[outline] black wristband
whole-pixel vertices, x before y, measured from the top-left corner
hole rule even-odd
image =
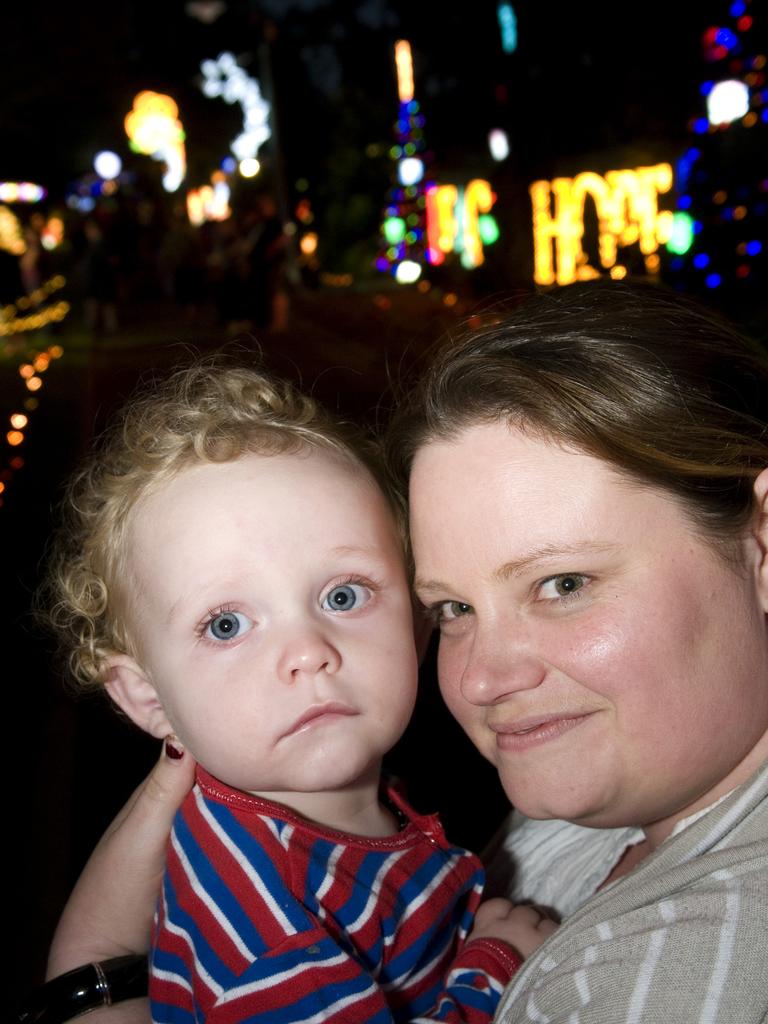
[[[145,997],[148,992],[148,968],[147,957],[142,955],[128,955],[96,963],[87,964],[49,981],[33,992],[17,1011],[14,1019],[17,1024],[60,1024],[93,1009],[134,998]]]

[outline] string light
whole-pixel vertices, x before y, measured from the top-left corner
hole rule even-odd
[[[44,349],[24,349],[23,342],[20,338],[17,342],[9,341],[0,351],[5,357],[21,355],[22,361],[19,367],[19,376],[23,382],[27,392],[38,392],[42,386],[42,375],[48,370],[53,361],[62,357],[64,351],[61,345],[53,344]],[[37,398],[30,394],[22,403],[26,412],[17,411],[10,414],[8,421],[10,427],[5,434],[6,443],[13,453],[7,460],[6,468],[2,470],[0,484],[0,506],[7,490],[7,486],[14,473],[24,467],[24,460],[17,452],[26,439],[26,431],[29,426],[31,413],[37,409],[39,403]]]
[[[419,155],[424,149],[423,127],[425,122],[418,103],[414,98],[413,68],[410,44],[404,39],[395,43],[394,54],[400,102],[395,129],[398,141],[389,149],[390,156],[396,163],[393,176],[398,182],[391,188],[382,226],[382,240],[385,246],[374,263],[378,270],[391,272],[400,283],[412,283],[419,278],[413,276],[412,264],[421,265],[428,255],[425,251],[425,190],[428,186],[424,180],[425,164]]]
[[[262,96],[259,83],[256,79],[249,76],[243,68],[239,66],[235,57],[231,52],[223,52],[214,60],[204,60],[200,66],[203,77],[202,92],[210,98],[220,98],[229,104],[239,103],[243,116],[242,132],[231,143],[231,151],[239,161],[252,160],[256,158],[260,148],[271,136],[269,125],[270,106]]]
[[[40,329],[53,322],[61,322],[66,316],[70,308],[68,303],[63,300],[32,313],[26,313],[26,310],[42,305],[54,292],[63,288],[66,282],[63,276],[55,275],[29,295],[19,298],[15,302],[0,308],[0,336],[10,336]]]

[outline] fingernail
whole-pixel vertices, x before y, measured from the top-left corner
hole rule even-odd
[[[184,754],[184,750],[177,738],[173,735],[169,735],[165,740],[165,753],[168,758],[174,760],[179,760],[183,758]]]

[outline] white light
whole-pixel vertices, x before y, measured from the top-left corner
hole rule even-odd
[[[241,160],[239,166],[239,171],[242,177],[247,178],[255,177],[259,172],[261,167],[260,162],[254,158],[246,158]]]
[[[422,161],[415,157],[406,157],[399,162],[398,167],[398,175],[400,183],[406,187],[416,184],[424,177],[424,165]]]
[[[119,156],[115,153],[111,151],[100,151],[94,158],[93,166],[97,174],[104,180],[114,180],[120,175],[122,168],[122,162]]]
[[[493,159],[497,161],[502,161],[508,157],[510,151],[508,137],[506,132],[500,129],[494,129],[489,133],[488,140],[489,149]]]
[[[164,160],[166,165],[164,173],[162,177],[162,183],[165,190],[169,192],[173,192],[177,191],[185,177],[186,165],[183,150],[170,148],[163,151],[159,158]]]
[[[736,80],[725,80],[714,85],[707,97],[707,108],[708,118],[711,125],[716,125],[729,123],[744,117],[749,111],[749,88],[744,82]]]
[[[243,130],[231,145],[232,151],[239,161],[257,157],[259,149],[270,137],[269,118],[270,106],[262,96],[258,81],[248,76],[245,70],[239,66],[233,54],[229,52],[222,52],[216,60],[204,60],[200,66],[204,79],[201,86],[203,93],[210,98],[220,97],[229,104],[239,103],[243,113]]]
[[[421,266],[414,261],[408,260],[404,260],[396,266],[395,277],[398,282],[402,284],[407,284],[414,283],[421,275]]]

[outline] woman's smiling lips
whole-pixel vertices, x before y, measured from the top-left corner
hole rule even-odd
[[[342,717],[351,717],[359,714],[356,710],[342,703],[336,702],[326,702],[322,704],[313,705],[306,710],[286,731],[279,739],[283,739],[295,735],[321,723]]]
[[[554,713],[545,715],[529,716],[515,721],[490,724],[490,728],[496,735],[498,750],[510,752],[522,752],[556,739],[582,724],[592,716],[593,712],[582,712],[580,713]]]

